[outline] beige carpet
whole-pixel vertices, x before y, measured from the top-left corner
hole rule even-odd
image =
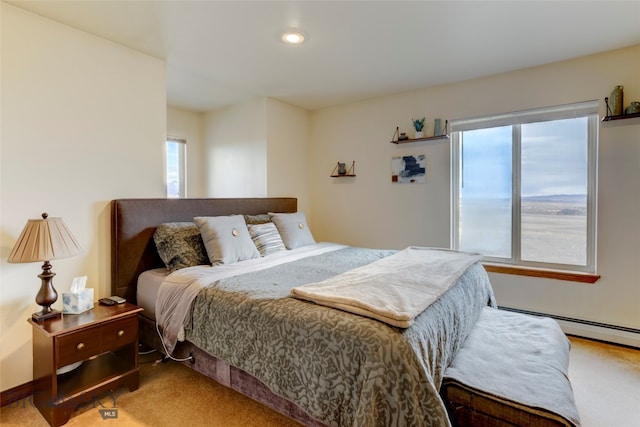
[[[602,344],[598,342],[574,337],[570,337],[572,348],[570,354],[569,375],[583,427],[640,427],[640,350],[619,346]]]
[[[98,427],[121,426],[147,426],[151,427],[192,425],[197,426],[288,427],[297,424],[257,403],[176,363],[152,364],[157,355],[141,356],[141,385],[137,391],[130,394],[126,388],[118,390],[115,396],[117,419],[102,419],[99,409],[114,409],[114,400],[107,395],[98,402],[84,406],[74,412],[67,426],[94,426]],[[572,345],[570,367],[570,377],[584,427],[640,427],[640,350],[632,349],[571,337]],[[49,425],[27,399],[12,404],[0,409],[0,425],[7,426],[45,427]]]

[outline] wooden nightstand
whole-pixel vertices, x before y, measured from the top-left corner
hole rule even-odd
[[[138,315],[143,309],[128,303],[111,306],[95,305],[93,309],[80,314],[65,314],[60,318],[38,322],[28,319],[33,327],[33,351],[34,403],[50,424],[55,427],[65,424],[78,404],[97,398],[101,395],[122,385],[126,385],[131,392],[139,387],[138,346]],[[58,369],[77,362],[83,362],[80,366],[67,373],[57,374]]]

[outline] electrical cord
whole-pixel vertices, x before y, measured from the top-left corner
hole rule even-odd
[[[170,354],[165,345],[164,340],[159,330],[159,327],[157,321],[155,324],[157,333],[159,337],[165,353],[164,359],[170,359],[174,361],[181,362],[189,361],[193,363],[195,362],[193,355],[190,354],[188,357],[184,358],[176,358]]]

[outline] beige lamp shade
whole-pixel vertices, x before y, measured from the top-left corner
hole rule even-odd
[[[77,241],[61,218],[49,218],[45,212],[42,219],[30,219],[25,226],[8,258],[8,263],[22,263],[42,261],[46,261],[74,256],[81,252],[81,248]]]

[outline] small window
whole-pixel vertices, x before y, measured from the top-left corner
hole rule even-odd
[[[166,186],[168,198],[181,198],[186,197],[186,140],[176,139],[167,139],[166,144]]]
[[[453,220],[452,240],[454,249],[483,253],[485,261],[529,267],[595,273],[595,226],[598,101],[583,103],[460,121],[452,122]]]

